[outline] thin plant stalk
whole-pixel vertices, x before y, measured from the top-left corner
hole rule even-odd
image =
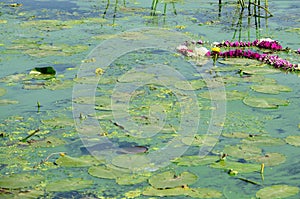
[[[175,4],[176,3],[172,2],[173,11],[174,15],[177,15],[176,6],[175,8]]]

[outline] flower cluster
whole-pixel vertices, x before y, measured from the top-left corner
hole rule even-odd
[[[282,47],[277,41],[267,38],[268,39],[264,39],[256,40],[252,42],[243,42],[237,41],[231,42],[227,40],[227,41],[220,43],[219,43],[215,46],[222,47],[256,47],[260,48],[269,49],[274,51],[278,51],[283,49]]]
[[[222,52],[219,53],[219,57],[232,57],[230,58],[236,57],[240,57],[252,59],[255,59],[264,63],[271,65],[276,68],[281,68],[285,70],[294,70],[298,68],[298,64],[293,64],[286,60],[282,59],[276,55],[269,55],[264,53],[262,54],[248,50],[234,49],[236,50],[233,50]]]
[[[257,52],[249,50],[244,49],[243,47],[255,47],[269,49],[273,51],[278,51],[283,49],[281,45],[277,41],[269,39],[262,39],[260,40],[256,40],[252,42],[233,42],[227,41],[220,43],[214,43],[214,47],[210,51],[204,47],[200,47],[197,45],[202,45],[203,43],[201,40],[197,41],[187,42],[177,47],[178,52],[186,56],[190,57],[194,57],[194,58],[207,56],[208,57],[213,56],[215,60],[219,57],[231,57],[229,58],[239,57],[251,59],[255,59],[264,63],[271,65],[276,68],[280,68],[286,70],[300,70],[300,64],[293,64],[286,60],[281,58],[276,55],[269,54],[263,53],[261,54]],[[221,52],[220,47],[240,47],[243,49],[237,49]],[[300,54],[300,48],[296,51],[296,53]]]

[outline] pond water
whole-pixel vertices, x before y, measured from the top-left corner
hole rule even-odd
[[[300,24],[299,3],[291,0],[269,2],[267,12],[262,8],[252,6],[243,10],[235,1],[229,0],[219,6],[218,1],[178,0],[159,2],[155,10],[151,10],[152,1],[134,0],[113,1],[105,0],[51,0],[13,1],[0,1],[0,176],[0,198],[158,198],[163,196],[169,198],[300,198],[300,118],[298,109],[300,102],[299,73],[283,71],[257,61],[243,58],[218,58],[215,63],[211,58],[187,58],[178,53],[175,48],[186,41],[203,40],[202,46],[211,49],[213,42],[232,41],[251,41],[264,38],[271,38],[290,50],[272,52],[293,63],[300,63],[300,55],[295,52],[300,46]],[[254,1],[264,7],[265,1]],[[258,52],[268,52],[266,50],[254,48]]]

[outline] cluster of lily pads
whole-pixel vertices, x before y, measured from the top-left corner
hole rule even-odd
[[[203,41],[200,40],[196,42],[194,41],[190,42],[186,42],[183,44],[177,47],[178,52],[186,56],[191,57],[207,56],[208,57],[213,56],[215,59],[219,57],[228,58],[242,58],[255,59],[259,61],[270,65],[276,68],[280,68],[280,69],[292,71],[299,70],[299,64],[295,64],[291,63],[287,60],[281,58],[277,55],[269,54],[275,51],[284,51],[282,50],[288,51],[288,48],[284,49],[279,43],[280,42],[267,38],[269,39],[264,39],[256,40],[252,42],[241,42],[237,41],[233,42],[227,41],[219,43],[214,41],[213,45],[216,46],[210,51],[201,45],[203,45]],[[264,53],[259,53],[258,51],[254,51],[246,48],[250,48],[251,47],[255,47],[259,49],[265,49],[270,50],[270,52]],[[220,47],[229,48],[239,48],[237,49],[229,50],[221,52]],[[300,49],[294,52],[299,54]]]

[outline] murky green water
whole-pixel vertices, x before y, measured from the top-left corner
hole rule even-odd
[[[200,1],[192,0],[169,2],[164,16],[164,3],[158,4],[155,16],[151,15],[151,2],[139,1],[52,1],[43,0],[39,1],[0,1],[0,144],[0,198],[153,198],[163,196],[170,198],[276,198],[299,198],[300,179],[299,156],[300,150],[299,127],[300,119],[298,111],[300,91],[298,85],[299,79],[298,74],[275,70],[270,71],[271,66],[263,66],[258,62],[241,59],[218,60],[215,67],[210,59],[190,60],[176,53],[175,47],[183,43],[185,38],[205,41],[208,48],[213,41],[236,40],[249,41],[269,37],[280,42],[282,46],[297,50],[300,46],[299,36],[300,32],[299,7],[297,1],[269,1],[269,9],[274,17],[262,18],[249,16],[247,7],[242,13],[235,1],[227,1],[220,7],[216,1]],[[33,68],[53,67],[57,75],[29,75]],[[266,109],[268,101],[253,105],[248,102],[254,99],[276,98],[275,108]],[[294,63],[299,63],[299,54],[292,52],[277,52],[280,56]],[[258,71],[242,75],[238,72],[258,66],[262,67]],[[264,9],[260,9],[256,14],[265,15]],[[239,173],[229,176],[230,169]],[[228,154],[225,160],[219,159],[223,154]],[[263,175],[261,171],[261,163],[265,165]],[[260,74],[266,68],[268,73]],[[274,94],[269,93],[271,89],[275,90]]]

